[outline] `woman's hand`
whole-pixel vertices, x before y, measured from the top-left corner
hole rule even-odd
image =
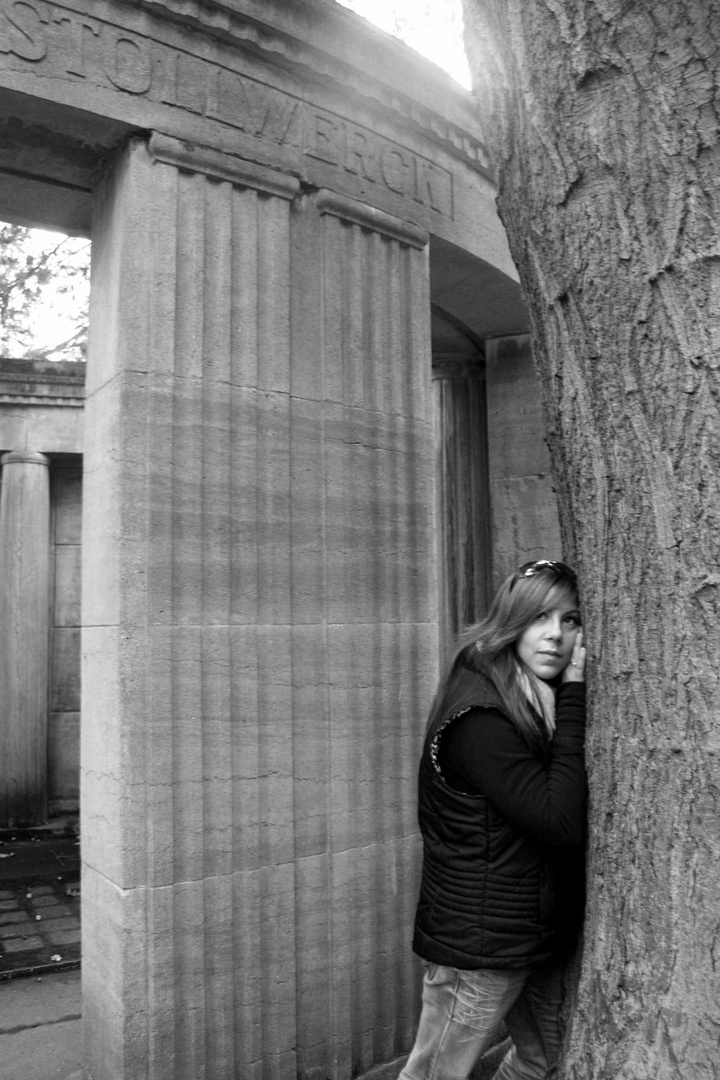
[[[576,637],[570,662],[562,672],[561,679],[562,683],[571,682],[585,682],[586,649],[583,643],[583,630],[580,629]]]

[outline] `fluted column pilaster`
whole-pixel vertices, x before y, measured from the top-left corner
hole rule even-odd
[[[46,817],[49,607],[49,462],[43,454],[29,451],[14,451],[1,456],[2,480],[0,495],[0,825],[4,827],[39,825]]]
[[[291,656],[289,562],[289,293],[290,209],[299,181],[248,162],[156,135],[132,142],[97,192],[94,231],[86,424],[83,601],[84,646],[82,771],[84,798],[83,958],[88,1067],[99,1080],[145,1076],[154,1080],[251,1075],[259,1059],[277,1062],[278,1076],[294,1075],[294,1004]]]

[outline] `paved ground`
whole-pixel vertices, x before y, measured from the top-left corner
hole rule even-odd
[[[46,827],[30,830],[0,832],[0,1080],[82,1080],[82,1033],[80,976],[80,854],[77,818],[53,819]]]
[[[77,820],[53,821],[47,828],[21,833],[0,832],[0,1080],[84,1080],[81,1007],[79,846]],[[473,1073],[473,1080],[485,1080],[493,1074],[505,1048],[504,1044],[491,1051]],[[395,1080],[401,1061],[372,1071],[373,1080]]]
[[[0,834],[0,981],[78,967],[80,962],[80,851],[76,822],[55,827],[14,833],[5,831]]]
[[[0,1080],[82,1080],[82,1036],[80,971],[76,969],[47,975],[6,979],[0,983]]]

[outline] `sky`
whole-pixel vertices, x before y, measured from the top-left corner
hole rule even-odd
[[[343,5],[389,33],[395,34],[418,52],[441,67],[466,88],[470,88],[470,75],[462,40],[462,0],[337,0]],[[69,337],[76,323],[79,304],[87,304],[87,295],[76,295],[71,299],[59,294],[49,285],[42,300],[37,306],[33,318],[35,328],[34,343],[36,347],[44,348]],[[33,246],[55,246],[59,235],[41,230],[32,230]],[[89,257],[89,244],[86,250]]]
[[[462,0],[337,0],[342,4],[389,33],[395,33],[413,48],[445,70],[466,88],[470,88],[470,75],[462,39]]]

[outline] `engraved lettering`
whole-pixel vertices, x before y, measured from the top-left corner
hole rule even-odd
[[[345,169],[349,172],[374,182],[377,180],[374,167],[374,162],[367,135],[358,129],[352,129],[348,132],[345,159]]]
[[[176,99],[174,103],[180,107],[201,115],[205,114],[208,102],[208,68],[203,60],[186,54],[178,54],[176,64]]]
[[[291,99],[273,93],[266,87],[253,82],[246,82],[246,90],[251,111],[250,131],[256,136],[268,138],[277,143],[282,143],[291,126],[296,105]]]
[[[383,180],[389,189],[399,194],[406,194],[409,185],[408,178],[410,166],[404,154],[399,149],[385,149],[381,155],[381,169]]]
[[[69,74],[85,78],[87,74],[88,49],[86,31],[96,38],[100,36],[101,28],[84,19],[76,20],[72,15],[55,17],[55,23],[60,26],[67,25],[66,46],[69,57],[64,70]]]
[[[287,125],[280,141],[281,145],[286,146],[293,146],[299,148],[303,147],[304,111],[303,106],[296,101],[292,106]]]
[[[237,73],[220,68],[213,82],[214,92],[210,95],[207,114],[257,137],[267,138],[283,146],[295,140],[295,144],[300,145],[297,128],[300,110],[296,101],[274,93],[266,88],[248,80],[243,80]]]
[[[221,69],[215,66],[208,65],[206,75],[206,93],[205,116],[215,119],[219,118],[218,112],[219,106]]]
[[[268,85],[212,59],[197,55],[145,34],[142,29],[125,29],[44,0],[0,0],[0,54],[11,54],[25,61],[46,61],[47,80],[64,79],[70,85],[79,80],[99,89],[111,86],[129,95],[146,95],[153,102],[208,118],[212,123],[226,125],[260,141],[294,149],[321,164],[309,167],[312,181],[334,186],[327,167],[336,170],[355,198],[366,197],[371,185],[379,185],[438,214],[453,217],[453,173],[375,131],[334,114],[311,106],[289,93]],[[484,147],[465,133],[448,125],[442,134],[466,160],[485,162]],[[232,56],[219,48],[217,58],[233,64]],[[237,152],[248,152],[247,138]],[[150,23],[138,24],[150,32]]]
[[[414,197],[415,201],[428,206],[441,213],[448,213],[451,205],[451,198],[448,188],[449,175],[429,162],[420,160],[416,158],[414,162],[415,170],[415,176]]]
[[[340,164],[340,159],[335,142],[337,127],[330,118],[321,114],[314,114],[314,125],[311,135],[314,143],[306,150],[307,154],[320,160],[336,165]]]
[[[272,114],[273,118],[275,113],[272,107],[272,102],[267,89],[252,82],[246,82],[246,88],[250,109],[249,123],[246,128],[254,135],[261,136],[269,125]]]
[[[244,82],[237,74],[226,69],[220,69],[217,80],[214,108],[209,114],[242,130],[246,130],[247,117],[250,111],[250,107]]]
[[[154,43],[152,59],[153,63],[153,98],[163,103],[173,105],[177,103],[176,71],[177,65],[177,53]]]
[[[35,4],[22,0],[15,0],[5,10],[4,18],[10,26],[0,38],[0,52],[11,53],[20,58],[33,61],[43,60],[47,53],[47,33],[43,25],[48,23],[49,19],[45,5]]]
[[[145,42],[139,42],[126,36],[119,35],[109,49],[110,55],[106,70],[107,76],[116,87],[132,94],[145,94],[150,88],[152,81],[152,62],[149,48]]]
[[[305,152],[310,156],[340,167],[346,172],[371,183],[381,183],[391,191],[402,196],[412,196],[415,201],[440,213],[452,217],[452,176],[448,171],[371,132],[319,112],[308,115],[308,127]]]

